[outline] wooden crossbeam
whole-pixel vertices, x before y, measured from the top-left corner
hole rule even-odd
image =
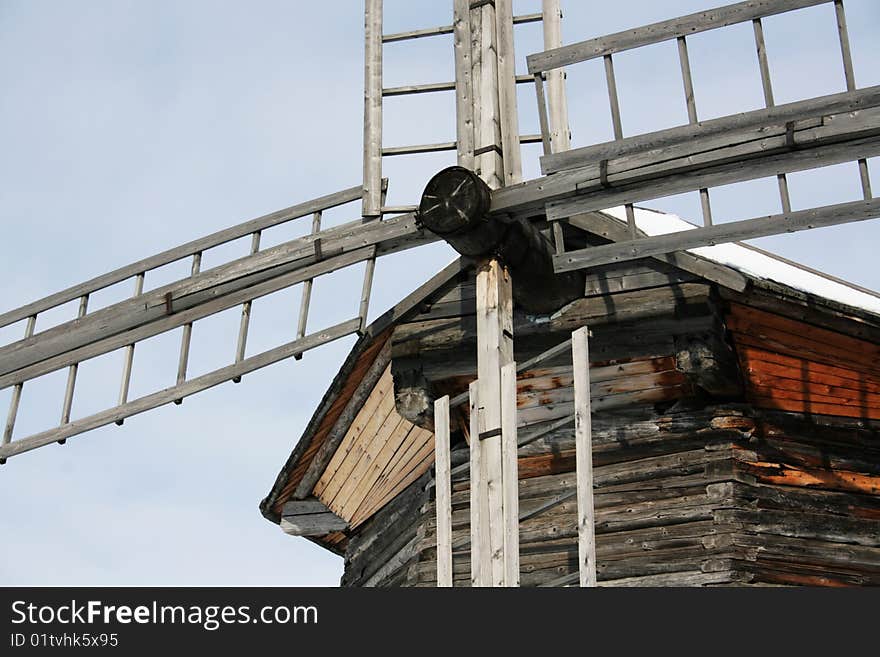
[[[527,60],[529,73],[534,74],[608,55],[677,38],[795,10],[828,3],[834,0],[751,0],[707,10],[569,45],[529,56]]]
[[[620,242],[568,252],[554,258],[554,270],[561,272],[625,261],[703,246],[727,243],[767,236],[801,231],[821,227],[867,220],[880,217],[880,198],[867,201],[858,201],[751,219],[729,222],[661,235]]]
[[[556,173],[579,168],[605,160],[609,161],[609,175],[614,173],[613,161],[628,156],[647,155],[656,161],[673,158],[685,153],[695,154],[716,148],[755,140],[770,134],[783,132],[789,122],[816,121],[822,117],[862,111],[880,106],[880,85],[854,91],[842,92],[765,108],[634,136],[554,154],[541,158],[542,171],[546,174]],[[680,149],[668,156],[667,151],[674,148]],[[807,126],[798,126],[801,130]]]

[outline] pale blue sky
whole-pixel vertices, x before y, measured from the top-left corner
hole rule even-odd
[[[362,2],[260,2],[0,0],[0,192],[2,311],[200,235],[360,182],[362,124]],[[301,361],[283,363],[150,414],[12,459],[0,472],[4,512],[0,518],[0,584],[129,584],[336,585],[342,560],[301,539],[290,538],[260,516],[257,508],[348,350],[350,339],[311,352]],[[830,5],[768,20],[765,28],[779,103],[844,89]],[[762,99],[749,25],[691,39],[691,56],[701,119],[759,107]],[[674,45],[616,59],[626,134],[681,124],[686,118]],[[764,240],[760,245],[875,289],[880,285],[874,258],[880,230],[875,222]],[[597,2],[565,0],[564,40],[571,42],[705,8],[707,0]],[[387,101],[386,146],[452,140],[454,125],[452,94]],[[576,146],[611,138],[606,93],[596,67],[585,63],[569,70],[572,127]],[[398,300],[452,257],[440,244],[383,260],[377,270],[372,318]],[[386,85],[452,80],[451,36],[428,43],[386,46]],[[874,0],[846,0],[859,86],[880,84],[880,5]],[[290,339],[294,331],[299,291],[289,291],[255,304],[249,354]],[[196,325],[191,370],[195,374],[228,363],[233,354],[239,312],[235,309]],[[859,195],[854,165],[791,177],[795,207],[853,199]],[[116,397],[122,357],[113,354],[81,366],[74,416],[95,412]],[[25,386],[16,436],[52,426],[59,418],[65,372]],[[132,396],[169,383],[175,373],[178,333],[151,341],[136,352]],[[773,180],[714,191],[716,217],[724,221],[778,211]],[[347,318],[356,311],[360,269],[317,284],[313,327]],[[446,154],[387,162],[391,204],[413,203],[427,178],[452,160]],[[450,23],[451,1],[386,0],[386,32]],[[540,49],[540,26],[518,27],[519,69],[527,53]],[[533,93],[521,89],[523,133],[536,133]],[[692,196],[652,204],[693,217],[698,205]],[[147,276],[148,288],[185,274],[186,265]],[[206,256],[205,267],[247,250],[243,242]],[[130,295],[129,284],[95,296],[94,304]],[[539,0],[516,1],[517,14],[539,10]],[[4,343],[20,337],[22,324],[0,330]],[[74,316],[69,305],[37,327]],[[536,150],[528,149],[526,171],[536,175]],[[266,235],[266,245],[291,237],[280,231]],[[0,391],[0,413],[5,417],[10,391]],[[880,189],[879,162],[874,162],[874,188]],[[335,212],[328,221],[355,218]]]

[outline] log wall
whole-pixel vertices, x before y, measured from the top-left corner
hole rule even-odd
[[[646,408],[597,413],[594,418],[594,462],[598,575],[600,586],[804,585],[825,586],[880,585],[880,431],[833,423],[822,426],[790,414],[756,413],[738,404],[661,414]],[[525,449],[520,459],[520,508],[521,580],[523,586],[563,585],[576,578],[577,542],[572,429],[562,429]],[[434,586],[436,573],[434,513],[429,477],[360,529],[347,554],[344,585]],[[468,483],[466,474],[453,484],[453,569],[455,586],[470,585]],[[376,577],[380,563],[393,566]]]

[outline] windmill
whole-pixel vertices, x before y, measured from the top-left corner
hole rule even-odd
[[[453,191],[469,191],[485,200],[483,209],[469,199],[455,213],[500,234],[515,222],[526,232],[536,217],[546,217],[555,244],[545,254],[555,275],[602,264],[700,246],[868,219],[880,215],[870,189],[866,158],[877,155],[878,90],[856,88],[841,0],[745,2],[567,46],[561,45],[558,2],[545,2],[541,14],[514,17],[510,2],[454,2],[451,26],[383,36],[381,0],[366,2],[364,184],[255,219],[169,250],[1,315],[0,326],[24,322],[24,337],[0,348],[0,387],[13,389],[0,452],[3,460],[173,402],[287,358],[302,358],[311,348],[365,330],[376,258],[436,241],[445,233],[431,219],[433,200],[455,201]],[[776,106],[763,39],[762,18],[821,4],[835,6],[847,92]],[[739,23],[752,23],[767,108],[699,123],[688,59],[688,36]],[[690,125],[624,138],[614,71],[615,54],[665,41],[677,42]],[[382,140],[382,98],[455,90],[458,136],[454,143],[386,147]],[[615,140],[570,151],[562,68],[596,58],[604,61]],[[455,36],[455,82],[384,89],[382,82],[382,44],[451,33]],[[420,206],[390,207],[384,204],[383,158],[455,149],[462,168],[479,174],[459,189],[461,170],[440,174]],[[864,200],[794,212],[788,197],[786,173],[842,162],[858,162]],[[295,284],[304,288],[294,340],[253,356],[245,356],[252,300]],[[780,215],[713,225],[709,197],[711,187],[777,175],[783,211]],[[186,376],[194,323],[214,313],[239,306],[243,311],[232,364],[196,378]],[[314,278],[360,263],[366,264],[360,303],[351,320],[316,330],[308,328]],[[698,190],[703,201],[705,227],[680,234],[649,238],[638,233],[632,204],[647,199]],[[117,405],[82,418],[71,418],[79,363],[117,349],[125,354]],[[138,398],[129,398],[132,365],[139,342],[164,333],[181,330],[176,385]],[[13,440],[17,408],[28,381],[58,370],[68,371],[59,427]],[[625,206],[629,225],[607,246],[568,251],[562,226],[590,221],[589,212],[617,205]],[[528,57],[529,76],[516,76],[513,66],[515,24],[543,20],[546,51]],[[534,83],[542,134],[520,136],[515,85]],[[312,221],[312,235],[267,249],[260,249],[260,231],[304,217]],[[202,272],[200,255],[209,248],[250,235],[250,255]],[[145,276],[155,268],[184,259],[191,261],[191,276],[145,293]],[[466,252],[468,256],[485,257],[496,299],[512,294],[492,242],[487,249]],[[104,308],[89,308],[89,297],[104,287],[131,280],[132,299]],[[541,142],[543,178],[522,182],[520,143]],[[360,203],[358,222],[322,230],[321,213],[338,206]],[[36,332],[38,316],[70,301],[79,301],[76,319]],[[481,366],[480,382],[493,386],[479,397],[500,397],[502,357]],[[503,315],[493,330],[485,329],[486,340],[508,341]],[[491,432],[501,420],[497,413],[487,423],[478,433]],[[522,232],[521,241],[547,239]]]

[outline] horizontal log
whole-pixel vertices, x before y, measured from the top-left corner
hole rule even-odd
[[[730,509],[717,511],[715,517],[717,522],[732,522],[747,525],[750,532],[758,534],[768,533],[779,536],[813,539],[875,547],[880,546],[880,535],[877,531],[877,522],[852,518],[844,518],[822,514],[797,513],[793,514],[787,511]]]

